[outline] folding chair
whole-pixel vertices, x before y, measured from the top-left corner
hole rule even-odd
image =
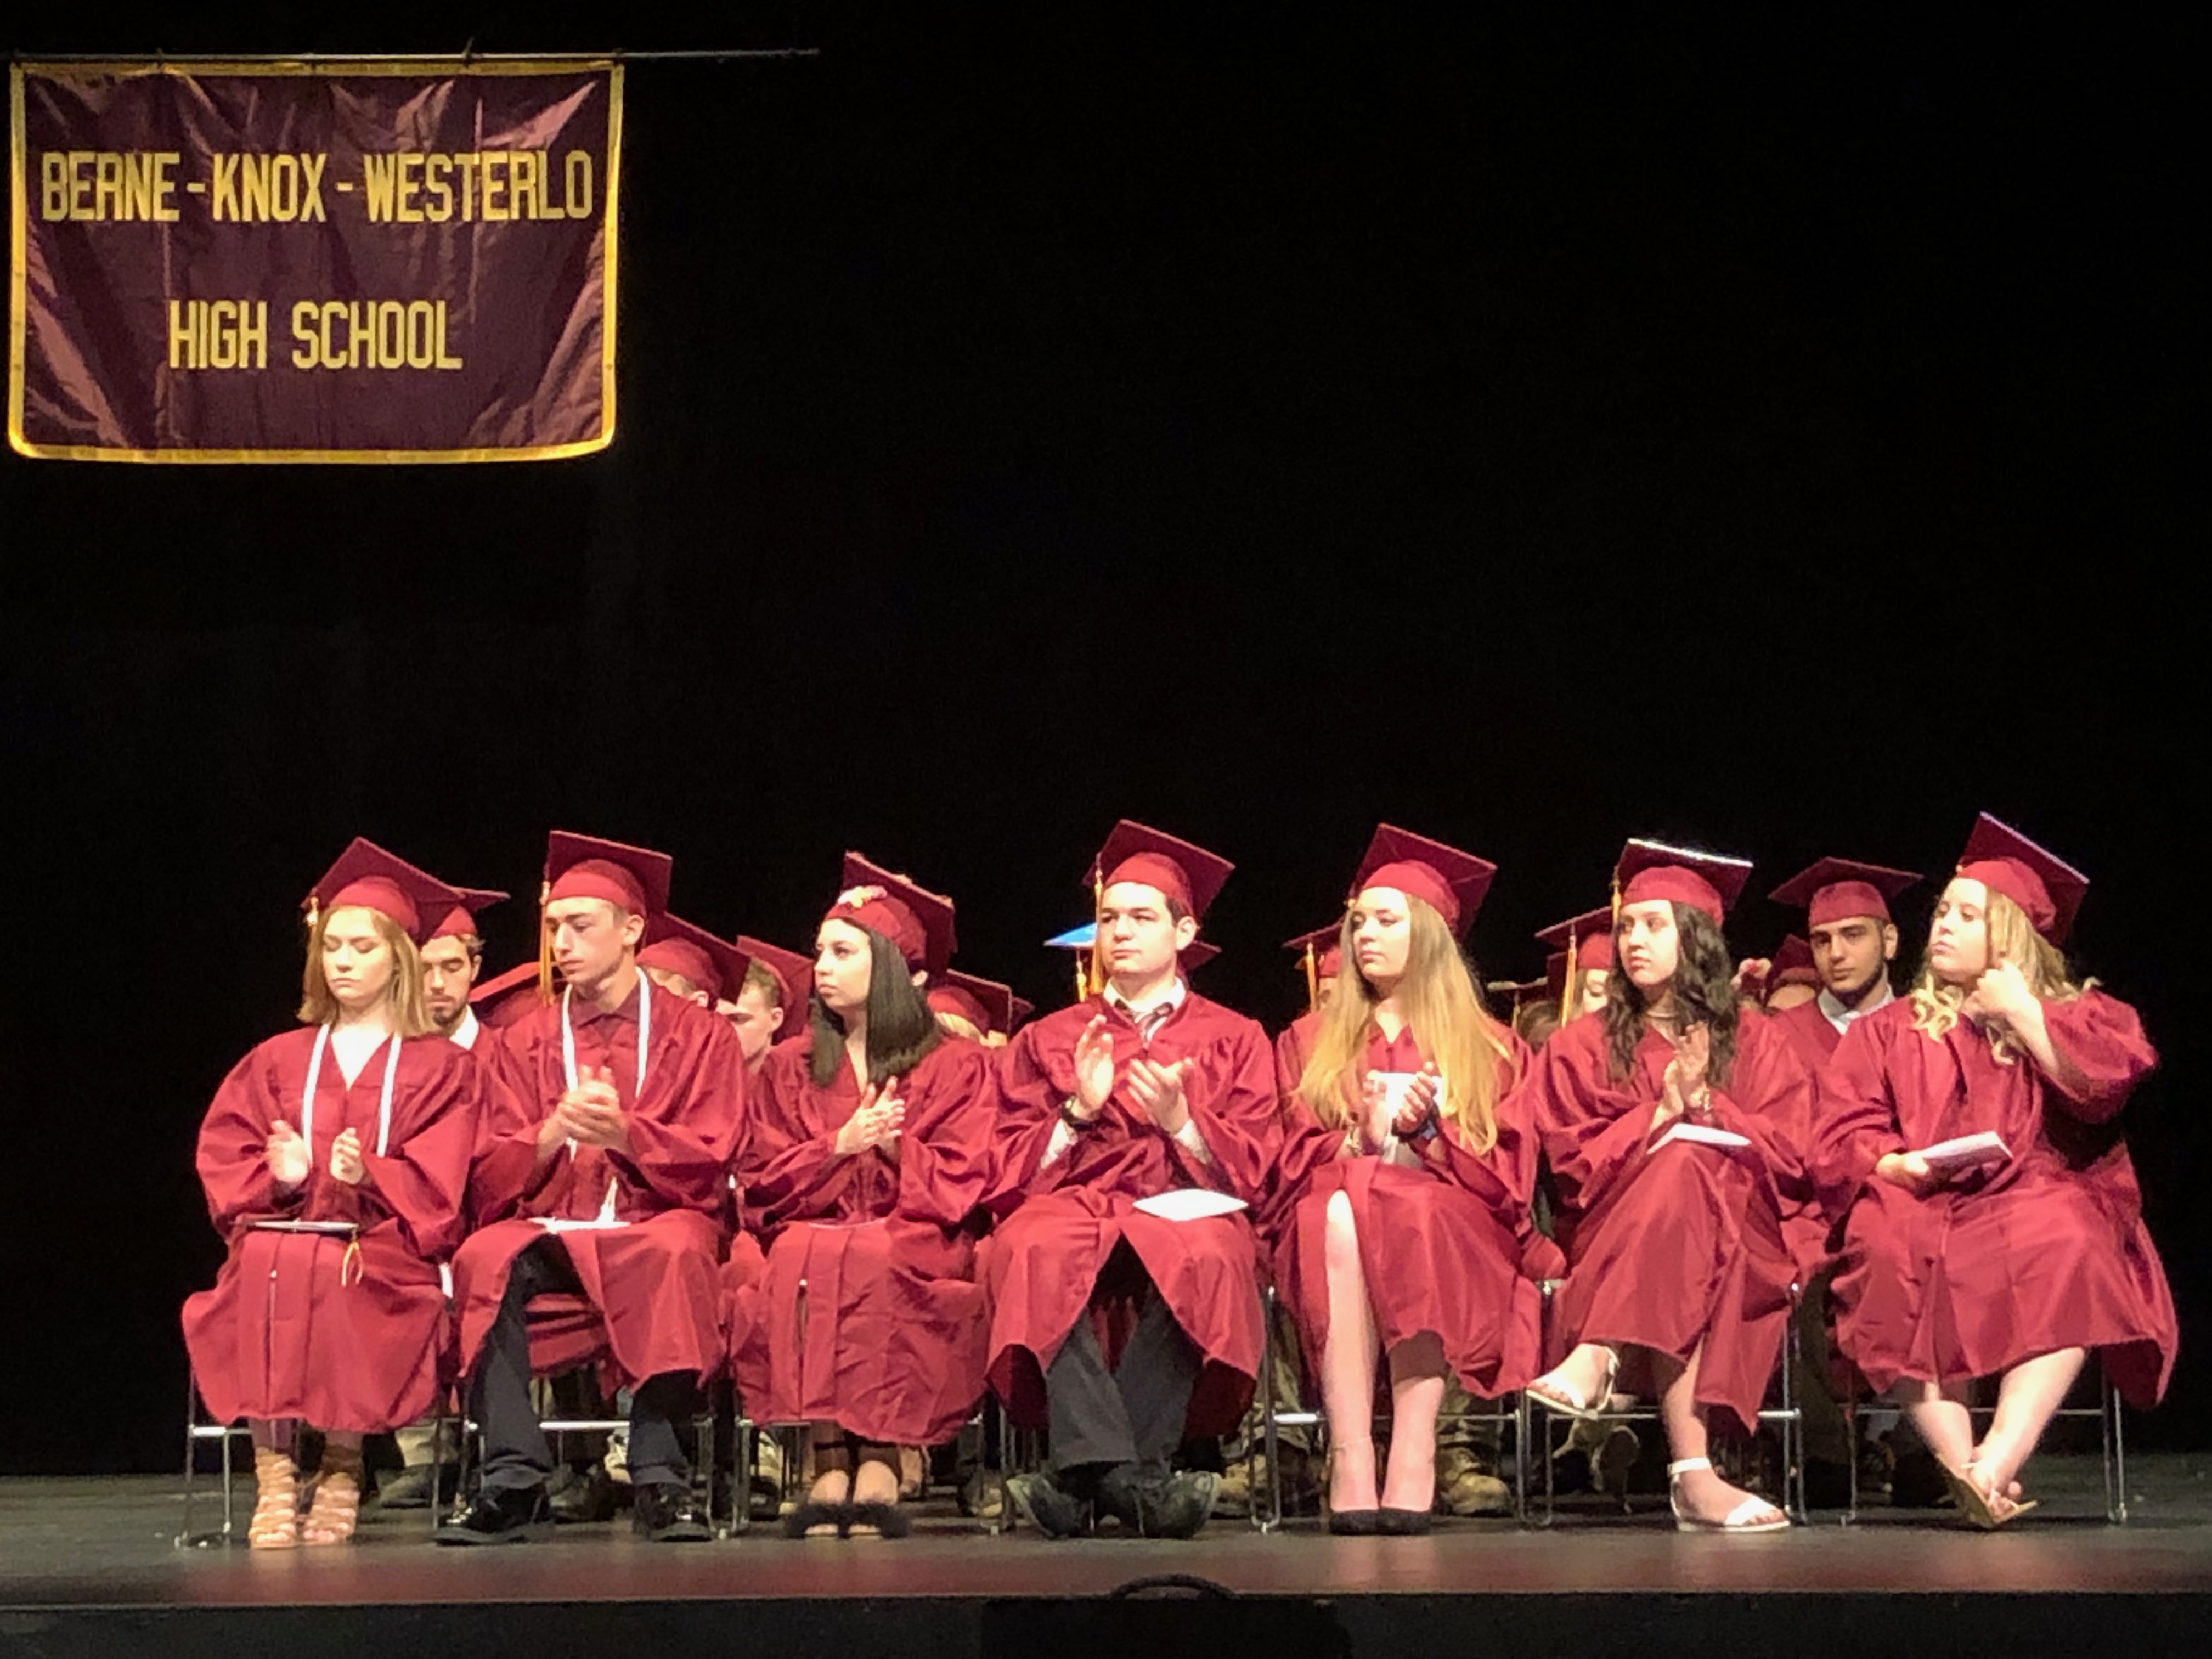
[[[2129,1519],[2125,1478],[2125,1449],[2121,1397],[2100,1364],[2095,1364],[2099,1395],[2095,1404],[2063,1406],[2053,1413],[2052,1420],[2081,1420],[2094,1418],[2100,1421],[2106,1516],[2110,1524],[2124,1525]],[[1858,1374],[1852,1370],[1844,1405],[1853,1446],[1857,1443]],[[1850,1525],[1858,1519],[1859,1500],[1857,1459],[1850,1459],[1847,1507],[1841,1523]],[[1984,1422],[1994,1415],[1994,1405],[1970,1406],[1970,1418]]]
[[[1799,1368],[1802,1360],[1795,1316],[1802,1291],[1793,1281],[1789,1292],[1791,1316],[1785,1323],[1786,1334],[1778,1381],[1778,1401],[1757,1412],[1757,1426],[1773,1425],[1778,1429],[1783,1463],[1782,1510],[1794,1522],[1805,1525],[1809,1516],[1806,1501],[1803,1413],[1799,1401]],[[1556,1491],[1551,1436],[1547,1427],[1540,1441],[1546,1474],[1544,1509],[1538,1525],[1549,1528],[1556,1518]],[[1654,1404],[1601,1413],[1594,1419],[1600,1424],[1659,1423],[1662,1414]],[[1548,1333],[1553,1297],[1562,1280],[1547,1280],[1543,1285],[1546,1327]],[[1529,1404],[1524,1395],[1524,1414]]]
[[[597,1310],[584,1297],[570,1291],[550,1291],[532,1298],[527,1306],[532,1374],[546,1379],[604,1362],[609,1352],[605,1326]],[[702,1490],[709,1521],[723,1535],[744,1529],[746,1504],[732,1498],[738,1518],[723,1527],[714,1510],[714,1488],[718,1472],[715,1415],[710,1395],[691,1419],[696,1443],[690,1473],[695,1496]],[[556,1461],[562,1439],[571,1434],[612,1432],[628,1428],[626,1418],[541,1417],[540,1427],[555,1445]],[[467,1416],[465,1404],[459,1425],[461,1465],[459,1485],[463,1495],[472,1491],[472,1477],[480,1478],[482,1426]],[[746,1442],[753,1425],[740,1418],[737,1439]]]
[[[1307,1426],[1325,1440],[1327,1422],[1322,1413],[1310,1409],[1280,1410],[1274,1389],[1276,1322],[1279,1304],[1275,1286],[1269,1281],[1260,1287],[1263,1322],[1262,1374],[1259,1384],[1266,1480],[1255,1485],[1251,1526],[1264,1534],[1277,1531],[1284,1520],[1279,1431],[1283,1426]],[[1503,1399],[1498,1410],[1439,1414],[1439,1421],[1489,1422],[1512,1431],[1514,1466],[1515,1520],[1526,1523],[1530,1405],[1525,1391],[1516,1391]],[[1264,1509],[1260,1498],[1263,1489],[1267,1497]]]

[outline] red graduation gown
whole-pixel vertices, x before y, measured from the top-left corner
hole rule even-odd
[[[1298,1018],[1277,1036],[1273,1048],[1278,1098],[1287,1103],[1293,1098],[1316,1041],[1322,1017],[1320,1010],[1311,1010]]]
[[[1284,1213],[1272,1250],[1277,1285],[1296,1318],[1310,1364],[1317,1372],[1327,1337],[1328,1303],[1324,1252],[1327,1205],[1339,1189],[1349,1197],[1382,1350],[1427,1331],[1441,1339],[1448,1362],[1473,1396],[1490,1399],[1520,1387],[1540,1369],[1541,1297],[1536,1279],[1522,1270],[1525,1249],[1553,1255],[1534,1230],[1530,1208],[1538,1148],[1510,1091],[1528,1067],[1526,1047],[1508,1033],[1512,1056],[1498,1063],[1498,1141],[1481,1155],[1461,1146],[1447,1129],[1425,1144],[1419,1169],[1387,1162],[1375,1152],[1342,1158],[1343,1131],[1326,1127],[1295,1094],[1285,1097],[1286,1134],[1277,1182]],[[1423,1062],[1409,1028],[1389,1042],[1371,1027],[1364,1069],[1417,1073]]]
[[[619,1010],[601,1014],[577,999],[571,1012],[578,1068],[608,1067],[628,1119],[630,1150],[627,1157],[590,1147],[559,1151],[540,1169],[535,1161],[538,1129],[565,1090],[558,1000],[499,1032],[489,1059],[501,1074],[471,1176],[471,1208],[483,1222],[453,1260],[463,1371],[472,1366],[504,1294],[509,1262],[524,1249],[551,1236],[565,1249],[587,1300],[599,1314],[615,1368],[630,1385],[669,1371],[705,1378],[722,1364],[718,1271],[730,1198],[727,1176],[744,1133],[744,1070],[735,1034],[721,1017],[657,988],[641,973],[637,989]],[[546,1367],[582,1360],[598,1346],[598,1330],[565,1330],[544,1345],[533,1332],[533,1358]],[[538,1219],[596,1218],[612,1183],[619,1227],[550,1234]],[[639,997],[652,995],[647,1073],[642,1094],[635,1089]]]
[[[1604,1019],[1588,1016],[1559,1029],[1540,1053],[1517,1109],[1539,1125],[1560,1199],[1555,1227],[1571,1267],[1555,1306],[1558,1352],[1585,1340],[1648,1347],[1685,1359],[1703,1343],[1696,1402],[1729,1413],[1745,1429],[1754,1422],[1782,1343],[1797,1268],[1784,1234],[1783,1214],[1810,1200],[1802,1158],[1808,1130],[1809,1084],[1787,1040],[1760,1014],[1741,1013],[1729,1081],[1711,1085],[1711,1125],[1749,1138],[1750,1147],[1734,1151],[1677,1141],[1651,1151],[1665,1133],[1650,1129],[1672,1048],[1647,1029],[1626,1079],[1612,1079]],[[1623,1386],[1650,1393],[1649,1379],[1630,1375]]]
[[[1821,1012],[1816,998],[1766,1017],[1790,1042],[1809,1076],[1816,1074],[1834,1052],[1843,1035]]]
[[[2072,1000],[2044,1005],[2054,1050],[2080,1074],[2073,1082],[2055,1082],[2025,1054],[2001,1065],[1981,1031],[1963,1021],[1937,1042],[1912,1029],[1910,1003],[1901,1000],[1861,1021],[1819,1079],[1814,1171],[1830,1207],[1844,1217],[1843,1264],[1830,1291],[1838,1349],[1878,1390],[1902,1377],[1938,1381],[1991,1375],[2040,1353],[2076,1346],[2097,1349],[2110,1380],[2139,1408],[2156,1404],[2169,1380],[2179,1339],[2176,1315],[2161,1265],[2142,1217],[2140,1191],[2117,1119],[2133,1088],[2157,1063],[2132,1007],[2094,989]],[[1921,1199],[1872,1174],[1880,1157],[1984,1130],[1997,1133],[2014,1156],[2003,1166],[1968,1175]]]
[[[811,1081],[811,1044],[787,1045],[770,1052],[757,1080],[741,1179],[748,1215],[769,1244],[766,1272],[733,1291],[732,1368],[749,1415],[761,1423],[831,1420],[866,1443],[927,1446],[953,1437],[984,1388],[982,1296],[974,1279],[974,1240],[963,1224],[984,1197],[989,1173],[994,1105],[989,1052],[973,1042],[947,1038],[901,1079],[906,1110],[895,1159],[878,1147],[847,1158],[834,1153],[834,1139],[858,1107],[861,1091],[849,1065],[841,1064],[828,1088]]]
[[[298,1418],[318,1428],[367,1434],[416,1420],[431,1408],[437,1390],[447,1301],[437,1265],[458,1243],[470,1159],[484,1097],[477,1062],[440,1036],[401,1042],[385,1155],[374,1152],[389,1043],[378,1047],[348,1087],[334,1053],[325,1052],[318,1079],[307,1182],[288,1195],[275,1192],[264,1154],[270,1125],[280,1119],[301,1128],[302,1100],[316,1030],[293,1030],[257,1046],[226,1077],[202,1126],[196,1159],[213,1220],[230,1247],[215,1288],[189,1297],[183,1309],[184,1334],[203,1400],[217,1419]],[[358,1132],[368,1177],[352,1187],[329,1175],[331,1146],[345,1127]],[[348,1235],[265,1231],[253,1224],[270,1220],[351,1221],[360,1228],[350,1262]]]
[[[1016,1206],[978,1250],[978,1271],[989,1305],[989,1382],[1017,1422],[1041,1425],[1047,1419],[1042,1375],[1090,1304],[1101,1272],[1117,1243],[1126,1241],[1205,1362],[1186,1419],[1190,1435],[1225,1433],[1242,1418],[1256,1376],[1262,1346],[1255,1233],[1244,1212],[1175,1223],[1133,1209],[1134,1200],[1184,1188],[1205,1187],[1259,1204],[1280,1139],[1268,1043],[1256,1023],[1189,992],[1144,1048],[1127,1017],[1107,1012],[1115,1045],[1115,1085],[1099,1120],[1052,1164],[1038,1168],[1065,1101],[1075,1093],[1073,1044],[1104,1002],[1093,997],[1025,1025],[1000,1054],[994,1211]],[[1127,1066],[1141,1053],[1157,1063],[1191,1060],[1184,1100],[1215,1161],[1209,1166],[1159,1129],[1126,1091]]]

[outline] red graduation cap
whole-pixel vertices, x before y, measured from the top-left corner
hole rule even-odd
[[[910,969],[924,969],[933,979],[943,975],[957,946],[952,900],[921,888],[908,878],[890,872],[849,850],[843,857],[841,893],[824,916],[865,927],[891,940]]]
[[[787,1027],[805,1012],[812,983],[813,958],[802,953],[787,950],[742,934],[734,940],[735,949],[754,963],[763,966],[777,981],[780,992],[777,1006],[785,1012]],[[732,992],[739,986],[742,980],[732,981]]]
[[[2088,877],[1986,812],[1979,815],[1958,864],[1956,874],[1980,882],[2019,905],[2038,933],[2056,946],[2063,946],[2089,884]]]
[[[1921,879],[1917,872],[1826,856],[1778,886],[1768,896],[1775,902],[1808,908],[1808,927],[1819,927],[1857,916],[1871,916],[1887,923],[1892,920],[1886,901]]]
[[[1093,881],[1099,892],[1120,882],[1129,881],[1152,886],[1181,904],[1192,918],[1201,919],[1234,867],[1231,862],[1195,845],[1131,821],[1119,821],[1093,861]]]
[[[526,961],[489,980],[480,981],[470,991],[469,1000],[481,1024],[495,1030],[515,1023],[536,1008],[545,1006],[539,990],[539,969],[537,961]]]
[[[1018,1030],[1033,1016],[1036,1011],[1036,1004],[1017,994],[1011,999],[1006,1030],[1009,1035]]]
[[[425,929],[460,902],[460,892],[364,838],[356,837],[314,885],[305,903],[311,926],[320,915],[342,907],[362,906],[387,916],[419,946],[429,937]]]
[[[656,968],[681,975],[716,1001],[741,986],[749,958],[740,949],[703,928],[663,912],[648,921],[644,945],[636,956],[638,966]]]
[[[1425,902],[1437,912],[1456,939],[1472,924],[1498,869],[1494,864],[1447,845],[1389,824],[1379,824],[1361,860],[1351,890],[1352,897],[1370,885],[1395,888]]]
[[[510,895],[501,890],[458,889],[459,901],[428,931],[425,941],[445,937],[469,937],[480,935],[481,931],[477,921],[477,913],[493,904],[507,900]]]
[[[1010,1034],[1013,1020],[1014,995],[1010,986],[951,969],[930,987],[927,1000],[933,1009],[957,1013],[981,1033]]]
[[[597,898],[649,918],[665,912],[672,871],[672,857],[659,852],[557,830],[550,835],[544,871],[546,885],[543,902],[574,898]]]
[[[1563,964],[1568,948],[1571,944],[1580,969],[1613,969],[1614,920],[1610,905],[1584,913],[1539,931],[1534,937],[1561,955]]]
[[[1186,975],[1204,966],[1221,955],[1221,948],[1203,939],[1195,939],[1178,953],[1178,967]]]
[[[1643,839],[1631,839],[1626,845],[1613,877],[1623,904],[1663,899],[1688,904],[1705,913],[1718,925],[1742,890],[1753,866],[1751,861]]]
[[[1794,934],[1787,936],[1771,957],[1765,989],[1769,997],[1784,984],[1796,983],[1819,987],[1820,981],[1808,939]],[[1870,914],[1855,910],[1843,913],[1845,916]]]

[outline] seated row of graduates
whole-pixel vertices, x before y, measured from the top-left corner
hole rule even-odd
[[[2070,975],[2059,950],[2087,879],[1986,817],[1939,900],[1919,979],[1893,997],[1888,898],[1910,873],[1826,860],[1791,885],[1827,960],[1872,933],[1877,972],[1776,1018],[1741,1001],[1721,927],[1747,863],[1632,841],[1615,871],[1616,902],[1566,926],[1575,1010],[1536,1054],[1486,1011],[1459,946],[1494,867],[1456,849],[1384,825],[1354,872],[1322,1003],[1279,1038],[1190,989],[1181,969],[1230,865],[1200,848],[1125,821],[1097,856],[1097,988],[1077,1004],[981,1042],[948,1034],[929,1006],[954,947],[951,902],[851,855],[809,958],[742,939],[743,954],[669,917],[666,856],[562,833],[549,843],[542,928],[557,995],[520,985],[495,1030],[463,999],[482,901],[358,841],[315,888],[300,1028],[258,1045],[224,1079],[200,1134],[198,1165],[228,1258],[183,1316],[197,1384],[213,1413],[252,1425],[259,1492],[248,1538],[261,1548],[349,1539],[361,1502],[362,1436],[420,1419],[453,1375],[485,1437],[480,1492],[440,1528],[441,1542],[506,1542],[544,1534],[552,1460],[529,1390],[532,1376],[599,1357],[630,1390],[634,1527],[655,1540],[707,1536],[675,1422],[726,1365],[755,1421],[813,1424],[817,1478],[793,1530],[836,1535],[902,1531],[896,1449],[952,1438],[988,1385],[1017,1422],[1049,1427],[1052,1467],[1008,1483],[1023,1515],[1053,1537],[1113,1517],[1131,1534],[1187,1537],[1206,1520],[1213,1478],[1170,1468],[1181,1440],[1230,1431],[1249,1405],[1263,1347],[1257,1274],[1273,1273],[1328,1419],[1333,1529],[1422,1531],[1432,1502],[1436,1419],[1449,1370],[1476,1398],[1528,1388],[1553,1412],[1587,1415],[1620,1388],[1659,1401],[1678,1525],[1744,1533],[1788,1522],[1711,1467],[1707,1437],[1754,1422],[1799,1285],[1825,1266],[1840,1359],[1903,1404],[1982,1524],[2020,1512],[2019,1470],[2090,1351],[2136,1406],[2163,1394],[2178,1333],[2116,1115],[2156,1059],[2130,1007]],[[1987,1131],[2003,1150],[1968,1168],[1921,1156],[1935,1144]],[[1977,1440],[1966,1387],[2000,1377],[1996,1418]],[[1550,1237],[1530,1219],[1540,1154],[1557,1194]],[[1379,1360],[1392,1426],[1382,1468],[1372,1434]],[[324,1431],[312,1479],[293,1460],[300,1425]],[[1550,1320],[1545,1340],[1539,1281],[1563,1277]],[[940,1005],[1003,1028],[973,997]]]

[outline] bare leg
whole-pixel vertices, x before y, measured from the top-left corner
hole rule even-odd
[[[1387,1507],[1426,1514],[1434,1505],[1437,1420],[1444,1394],[1446,1366],[1440,1340],[1433,1333],[1424,1333],[1398,1344],[1389,1355],[1393,1405],[1392,1428],[1382,1502]]]
[[[1970,1462],[1977,1468],[1984,1488],[2017,1498],[2019,1491],[2014,1477],[2033,1453],[2050,1420],[2075,1382],[2086,1362],[2087,1350],[2076,1347],[2058,1351],[2021,1362],[2003,1375],[1993,1420],[1979,1447],[1972,1451]]]
[[[316,1547],[341,1544],[351,1539],[357,1525],[360,1504],[366,1477],[361,1433],[327,1431],[310,1509],[301,1522],[301,1542]]]
[[[290,1419],[252,1419],[250,1424],[253,1443],[257,1486],[257,1505],[246,1528],[249,1547],[258,1549],[294,1547],[301,1540],[297,1472],[293,1455],[295,1424]]]
[[[1661,1414],[1672,1462],[1706,1458],[1710,1453],[1710,1437],[1703,1411],[1694,1399],[1702,1351],[1700,1346],[1685,1363],[1654,1351],[1649,1353],[1653,1373],[1660,1386]],[[1722,1522],[1752,1494],[1725,1480],[1710,1466],[1686,1471],[1672,1477],[1672,1494],[1682,1515],[1693,1521]],[[1751,1517],[1755,1521],[1781,1518],[1781,1512],[1769,1505],[1765,1513]]]
[[[880,1504],[889,1510],[899,1504],[901,1483],[897,1449],[890,1446],[869,1443],[859,1446],[855,1453],[856,1467],[850,1490],[854,1504]],[[855,1521],[849,1530],[854,1537],[879,1536],[882,1529],[873,1522]]]
[[[1376,1456],[1371,1431],[1377,1338],[1360,1258],[1357,1230],[1348,1195],[1339,1190],[1327,1203],[1324,1255],[1329,1321],[1323,1350],[1322,1386],[1330,1437],[1329,1505],[1336,1511],[1372,1510],[1377,1506]]]
[[[1917,1379],[1900,1379],[1891,1392],[1934,1456],[1944,1466],[1957,1471],[1973,1461],[1973,1436],[1968,1408],[1967,1379],[1957,1379],[1942,1383]]]
[[[809,1490],[807,1501],[810,1505],[840,1506],[849,1501],[852,1492],[852,1456],[842,1430],[833,1423],[820,1422],[814,1425],[812,1440],[817,1473]],[[804,1534],[808,1537],[836,1537],[838,1529],[835,1522],[810,1525]]]

